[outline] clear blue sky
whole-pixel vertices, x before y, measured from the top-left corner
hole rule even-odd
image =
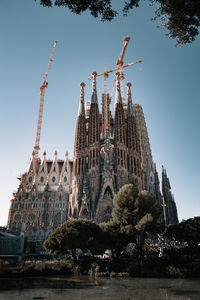
[[[0,0],[0,31],[1,35],[0,60],[0,99],[1,103],[0,118],[0,137],[1,143],[0,152],[1,164],[0,181],[0,225],[6,225],[12,192],[18,188],[17,176],[27,170],[29,160],[34,146],[39,102],[39,89],[48,63],[54,40],[59,40],[48,78],[49,85],[46,91],[42,129],[40,155],[46,149],[48,158],[53,158],[54,151],[58,150],[58,157],[63,159],[66,149],[73,159],[73,146],[80,91],[80,84],[83,80],[86,84],[86,100],[90,100],[91,90],[91,83],[86,79],[93,71],[102,72],[104,67],[113,68],[121,51],[124,37],[131,36],[125,58],[126,63],[142,59],[144,63],[126,69],[125,76],[125,82],[132,82],[133,101],[142,105],[146,120],[154,160],[160,173],[162,164],[166,167],[178,208],[179,220],[186,219],[200,214],[200,200],[199,191],[200,177],[199,173],[200,165],[200,157],[199,119],[200,109],[199,99],[200,89],[200,38],[192,44],[176,48],[175,41],[165,38],[165,31],[156,28],[157,23],[149,21],[155,10],[148,6],[148,1],[144,2],[141,7],[132,12],[125,18],[120,15],[110,23],[103,23],[86,13],[79,16],[73,14],[63,8],[44,8],[33,0]],[[103,90],[103,81],[100,77],[97,83],[99,101]],[[110,92],[113,80],[110,75],[108,87]],[[121,1],[117,0],[114,4],[119,8]]]

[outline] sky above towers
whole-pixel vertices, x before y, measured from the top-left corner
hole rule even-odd
[[[198,192],[200,159],[199,116],[200,109],[199,94],[200,62],[199,54],[200,50],[200,37],[193,44],[175,48],[175,41],[165,38],[165,31],[156,28],[157,23],[150,20],[155,10],[148,6],[148,1],[144,2],[139,8],[132,12],[125,18],[120,15],[110,23],[106,23],[94,18],[87,13],[77,16],[62,8],[44,8],[39,5],[39,1],[29,0],[0,0],[0,24],[1,36],[0,59],[0,100],[1,104],[0,117],[0,136],[1,140],[0,157],[1,170],[0,175],[0,225],[6,225],[12,193],[17,189],[19,182],[17,177],[27,169],[35,141],[37,120],[40,96],[39,89],[48,63],[54,40],[58,41],[50,71],[47,80],[49,85],[46,90],[41,138],[41,146],[40,155],[46,150],[48,158],[53,158],[54,151],[58,150],[58,157],[64,159],[66,150],[70,151],[68,156],[73,159],[73,147],[75,131],[75,126],[80,96],[80,83],[85,81],[85,100],[90,101],[91,97],[92,83],[87,78],[95,71],[99,73],[116,66],[116,62],[121,52],[124,36],[131,36],[124,60],[125,64],[143,58],[143,63],[125,69],[125,85],[129,80],[132,84],[133,102],[141,104],[145,115],[151,146],[154,161],[160,174],[162,163],[166,168],[177,205],[180,220],[195,216],[200,214],[200,197]],[[97,78],[98,99],[101,103],[101,94],[104,88],[103,78]],[[113,84],[113,74],[108,77],[108,92],[110,92]],[[121,0],[115,1],[116,7],[120,7]]]

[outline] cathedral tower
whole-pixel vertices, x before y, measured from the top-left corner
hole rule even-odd
[[[134,184],[141,190],[142,186],[141,173],[141,161],[140,146],[139,142],[138,131],[136,123],[135,115],[134,115],[132,99],[131,90],[131,83],[127,83],[128,92],[127,93],[128,102],[127,113],[127,145],[128,149],[127,162],[127,166],[129,173],[129,181]]]
[[[88,168],[88,159],[87,142],[86,121],[85,108],[84,95],[84,91],[85,83],[83,82],[79,85],[81,86],[81,90],[79,107],[77,119],[75,136],[74,147],[74,152],[73,171],[72,190],[72,194],[70,195],[69,210],[69,215],[72,217],[78,217],[82,203],[83,185],[84,178]]]
[[[166,220],[166,224],[177,224],[178,222],[178,218],[176,204],[174,200],[174,198],[171,192],[171,188],[170,184],[169,179],[167,176],[166,170],[162,165],[162,189],[163,197],[165,208]]]
[[[143,111],[142,107],[138,104],[134,104],[134,113],[138,130],[139,136],[140,147],[141,155],[141,159],[142,179],[142,189],[150,191],[153,195],[154,193],[154,174],[153,161],[151,151],[148,134],[147,128]]]
[[[117,76],[116,87],[115,105],[114,126],[114,135],[115,157],[115,165],[117,177],[117,189],[119,190],[128,180],[127,156],[128,154],[126,143],[126,127],[125,114],[123,105],[122,100],[120,87],[119,72],[115,75]]]
[[[88,158],[89,156],[88,174],[87,179],[84,180],[89,182],[88,183],[90,192],[90,195],[91,211],[93,217],[95,213],[95,209],[97,205],[97,201],[99,191],[100,167],[100,118],[98,101],[97,92],[96,81],[96,77],[97,73],[93,72],[93,76],[92,93],[90,109],[88,123]]]

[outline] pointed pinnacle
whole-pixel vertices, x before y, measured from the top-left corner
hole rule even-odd
[[[80,101],[79,105],[78,116],[83,115],[84,117],[85,113],[84,102],[84,97],[85,93],[84,92],[84,87],[87,85],[83,82],[82,81],[80,85],[81,87]]]
[[[96,79],[97,73],[95,72],[92,73],[93,78],[92,89],[92,97],[91,102],[97,102],[97,96],[96,83]]]
[[[119,102],[121,103],[122,101],[120,87],[120,73],[118,72],[116,72],[116,92],[115,103],[119,103]]]
[[[133,115],[133,106],[132,102],[131,89],[132,84],[129,82],[126,84],[128,91],[127,89],[128,103],[128,115]]]
[[[84,101],[84,97],[85,93],[84,92],[84,87],[87,85],[83,82],[81,82],[80,87],[81,85],[81,90],[80,99],[83,103]]]
[[[128,99],[130,95],[131,97],[131,87],[132,85],[129,81],[126,85],[128,90],[127,91]]]
[[[96,77],[97,73],[95,71],[92,73],[93,79],[93,92],[95,90],[96,92]]]

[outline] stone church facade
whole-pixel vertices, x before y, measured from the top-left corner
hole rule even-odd
[[[112,117],[109,107],[109,101],[102,102],[103,114],[100,114],[97,96],[96,82],[96,78],[94,73],[92,96],[88,117],[86,115],[84,101],[84,84],[81,84],[81,97],[76,127],[72,181],[72,193],[69,200],[69,216],[76,217],[84,217],[97,220],[99,222],[106,221],[110,218],[113,206],[113,199],[118,190],[126,183],[133,183],[140,191],[142,188],[141,165],[141,158],[138,134],[132,104],[130,84],[128,84],[128,102],[124,104],[122,100],[120,89],[120,82],[117,80],[114,114]]]
[[[102,109],[100,113],[97,94],[96,75],[94,71],[91,102],[85,102],[84,95],[84,83],[81,83],[81,94],[76,126],[74,146],[74,159],[70,162],[67,152],[64,160],[58,160],[56,151],[53,160],[47,160],[44,152],[42,160],[38,159],[33,152],[28,171],[19,178],[20,182],[17,192],[13,194],[8,219],[8,230],[14,232],[24,231],[26,238],[30,241],[44,241],[55,228],[69,218],[82,218],[93,219],[98,222],[109,221],[112,212],[114,196],[124,184],[132,183],[140,190],[145,189],[155,196],[159,205],[163,207],[163,212],[160,221],[164,221],[168,224],[178,222],[176,206],[170,190],[170,184],[165,171],[162,184],[163,196],[160,191],[160,185],[157,171],[152,159],[150,145],[143,111],[140,105],[132,105],[131,84],[127,83],[127,103],[123,100],[121,95],[119,75],[117,75],[114,114],[111,113],[109,95],[102,94]]]

